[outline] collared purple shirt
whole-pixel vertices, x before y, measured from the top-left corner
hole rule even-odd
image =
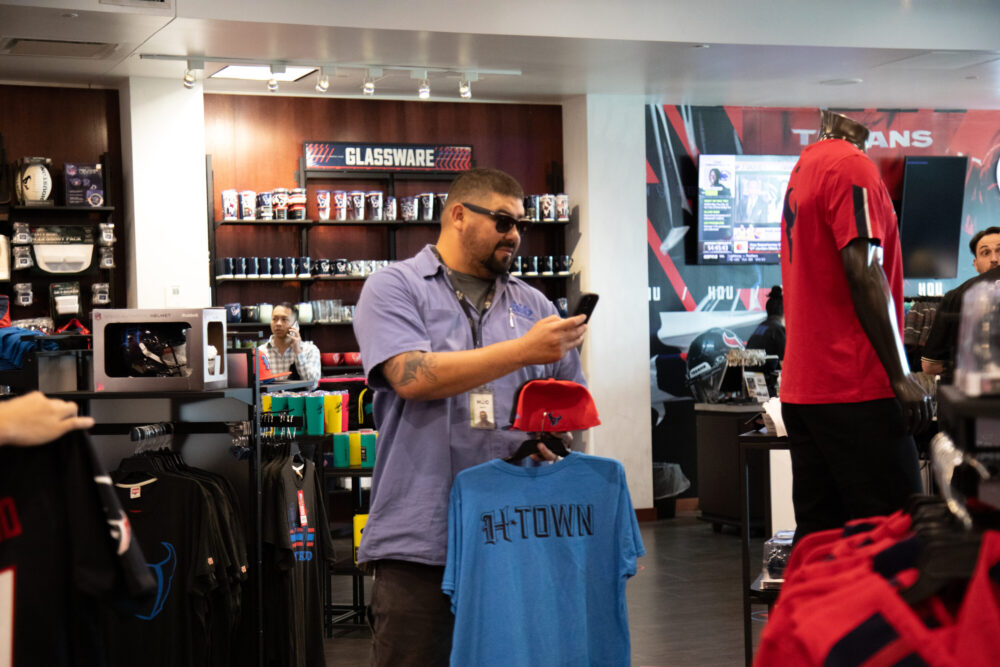
[[[369,515],[357,559],[362,562],[391,558],[435,565],[446,563],[449,494],[454,477],[462,470],[512,453],[525,438],[524,432],[505,430],[510,423],[515,391],[527,380],[552,377],[584,383],[578,352],[574,349],[555,364],[529,366],[491,382],[497,430],[471,429],[468,392],[449,398],[423,401],[405,400],[397,395],[381,374],[380,364],[401,353],[410,351],[447,352],[474,348],[472,329],[440,262],[429,245],[412,258],[380,270],[367,278],[354,313],[354,327],[369,384],[376,391],[373,404],[378,437]],[[505,275],[498,278],[493,302],[480,319],[482,346],[521,337],[539,320],[557,313],[553,304],[540,292],[519,279]]]

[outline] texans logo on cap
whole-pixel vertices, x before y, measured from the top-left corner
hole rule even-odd
[[[550,413],[547,416],[552,426],[554,426],[559,423],[558,422],[562,420],[562,416],[557,416]]]

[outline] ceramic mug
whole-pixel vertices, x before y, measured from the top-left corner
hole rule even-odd
[[[297,304],[298,321],[302,324],[311,324],[313,320],[313,311],[312,304],[308,302],[302,302]]]

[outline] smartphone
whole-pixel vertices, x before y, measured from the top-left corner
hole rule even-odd
[[[588,323],[591,315],[595,307],[599,297],[596,293],[582,293],[572,313],[572,316],[582,315],[580,314],[586,315],[585,323]]]

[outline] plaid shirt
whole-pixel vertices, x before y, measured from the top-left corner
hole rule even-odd
[[[320,351],[314,343],[306,341],[299,341],[300,354],[294,355],[292,346],[287,347],[283,355],[273,343],[273,334],[266,343],[260,346],[267,356],[271,366],[271,371],[275,373],[282,373],[290,370],[293,362],[300,380],[312,382],[312,388],[316,387],[321,374]]]

